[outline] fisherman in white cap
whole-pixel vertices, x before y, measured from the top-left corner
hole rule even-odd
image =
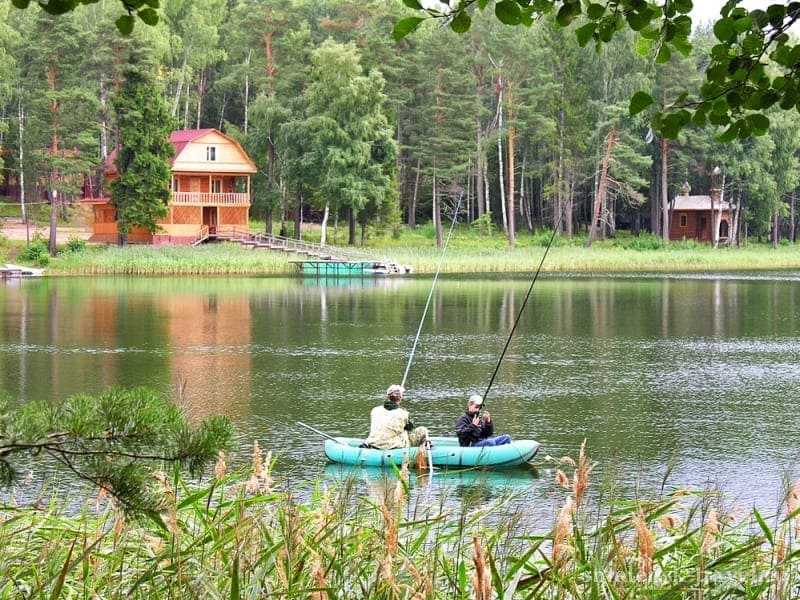
[[[465,414],[461,415],[454,426],[461,446],[483,447],[488,446],[497,446],[511,443],[512,439],[510,435],[504,434],[493,438],[494,426],[490,413],[486,411],[480,415],[484,400],[481,395],[473,394],[469,399]]]
[[[384,450],[414,446],[418,446],[427,441],[428,437],[428,430],[424,427],[415,427],[410,420],[408,411],[400,407],[405,391],[403,386],[394,384],[388,388],[386,394],[387,398],[383,404],[372,409],[369,437],[365,440],[365,446]]]

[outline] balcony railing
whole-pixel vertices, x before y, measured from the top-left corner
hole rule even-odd
[[[221,193],[191,192],[172,192],[172,205],[179,205],[208,206],[250,206],[250,199],[248,193],[235,193],[231,192]]]

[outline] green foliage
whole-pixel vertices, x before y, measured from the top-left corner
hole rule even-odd
[[[119,175],[111,184],[112,202],[117,211],[118,230],[123,238],[136,226],[142,227],[154,234],[158,228],[158,221],[166,216],[168,211],[167,205],[171,192],[170,188],[171,176],[170,161],[174,151],[169,139],[174,123],[153,78],[153,66],[149,61],[146,51],[137,48],[131,51],[129,62],[124,71],[124,82],[114,100],[114,108],[117,114],[120,133],[120,148],[115,162]]]
[[[486,212],[472,222],[471,226],[481,233],[481,235],[492,235],[494,231],[494,225],[491,212]]]
[[[83,239],[77,238],[70,238],[67,243],[65,249],[67,252],[74,253],[83,253],[86,249],[86,243]]]
[[[691,123],[710,122],[726,128],[719,140],[728,141],[766,134],[770,122],[765,112],[774,107],[787,111],[800,107],[800,77],[796,70],[800,45],[789,33],[800,17],[800,4],[770,4],[766,10],[742,8],[737,0],[728,0],[721,9],[721,17],[714,23],[713,31],[716,41],[706,71],[706,80],[694,98],[687,92],[680,95],[653,116],[652,126],[665,137],[673,139]],[[593,40],[598,51],[626,29],[636,32],[645,42],[642,47],[652,52],[657,64],[667,64],[675,54],[687,56],[692,52],[692,1],[625,0],[610,2],[580,2],[576,0],[502,0],[494,4],[494,15],[504,25],[529,25],[552,13],[558,26],[567,27],[577,20],[583,24],[575,29],[578,43],[583,47]],[[475,5],[482,11],[488,3],[478,0],[466,0],[446,10],[440,7],[421,9],[433,18],[448,20],[452,29],[458,32],[467,31],[475,17],[469,15]],[[651,94],[642,91],[630,96],[630,115],[639,114],[655,103]],[[396,25],[395,36],[400,38],[411,33],[419,23],[408,17]]]
[[[133,30],[136,16],[146,24],[153,26],[159,22],[159,16],[157,10],[160,4],[160,0],[119,0],[121,7],[128,13],[119,17],[115,22],[117,29],[124,35],[129,35]],[[98,0],[36,0],[35,4],[52,15],[62,15],[76,9],[79,5],[94,4]],[[11,4],[18,9],[27,9],[30,5],[32,0],[11,0]]]
[[[37,234],[31,241],[19,254],[19,258],[23,261],[35,264],[41,267],[47,266],[50,262],[50,258],[47,240]]]
[[[147,518],[127,519],[109,503],[73,514],[57,500],[46,506],[0,510],[0,564],[5,565],[0,595],[16,598],[23,589],[38,597],[43,590],[87,597],[117,597],[122,591],[135,598],[194,598],[198,589],[213,590],[219,597],[242,598],[268,597],[307,598],[313,590],[328,594],[374,599],[424,597],[433,598],[689,598],[700,593],[711,600],[735,597],[764,598],[774,589],[777,597],[791,598],[800,581],[800,555],[793,545],[798,516],[783,503],[775,514],[762,515],[759,510],[727,512],[718,492],[670,490],[658,494],[641,488],[634,499],[606,490],[593,494],[589,459],[579,460],[580,481],[589,486],[591,500],[574,485],[567,492],[544,480],[539,482],[556,501],[560,517],[546,523],[508,510],[511,500],[527,510],[526,499],[507,492],[488,500],[465,497],[459,511],[426,500],[418,473],[388,474],[365,483],[354,477],[331,485],[315,486],[305,500],[297,502],[295,492],[277,492],[272,469],[255,443],[252,471],[226,474],[221,468],[207,484],[199,485],[177,478],[174,483],[159,479],[160,514],[150,513]],[[451,484],[444,472],[439,483],[447,493]]]
[[[12,410],[6,405],[0,413],[0,485],[9,485],[16,477],[15,462],[27,457],[47,456],[63,467],[73,476],[105,489],[115,497],[128,512],[156,510],[161,502],[150,485],[153,470],[174,465],[185,468],[195,476],[229,444],[233,432],[227,419],[218,417],[208,418],[192,428],[181,410],[165,397],[147,388],[130,389],[113,389],[97,395],[76,395],[56,404],[40,401],[27,403]]]

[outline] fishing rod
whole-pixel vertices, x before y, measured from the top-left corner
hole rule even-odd
[[[542,267],[547,257],[559,229],[563,216],[563,210],[565,206],[562,206],[557,222],[554,225],[553,231],[541,260],[535,273],[525,297],[522,305],[517,315],[499,358],[495,367],[483,396],[485,407],[485,400],[491,390],[494,383],[500,367],[529,300],[532,294],[533,289],[541,272]]]
[[[457,203],[452,219],[446,240],[442,250],[436,272],[427,299],[425,306],[416,334],[408,360],[400,386],[404,387],[413,361],[423,325],[425,321],[431,302],[433,293],[437,283],[448,247],[458,216],[463,196],[463,191],[460,191]]]
[[[321,431],[302,422],[298,421],[296,423],[301,426],[309,430],[326,439],[339,443],[337,439]]]

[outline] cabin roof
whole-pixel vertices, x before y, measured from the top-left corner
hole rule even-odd
[[[673,210],[688,211],[711,211],[711,205],[712,197],[708,195],[692,195],[686,196],[683,195],[674,197]],[[714,210],[730,210],[730,204],[725,201],[716,200],[714,204]]]
[[[218,130],[213,128],[206,128],[202,129],[186,129],[173,131],[170,135],[170,142],[174,148],[174,154],[170,161],[171,168],[180,154],[188,144],[204,136],[214,133],[218,134],[232,142],[241,152],[245,160],[249,163],[252,168],[252,172],[256,172],[256,167],[245,151],[237,141]],[[111,175],[116,174],[117,170],[115,162],[117,157],[118,152],[115,148],[107,157],[103,164],[105,175]]]

